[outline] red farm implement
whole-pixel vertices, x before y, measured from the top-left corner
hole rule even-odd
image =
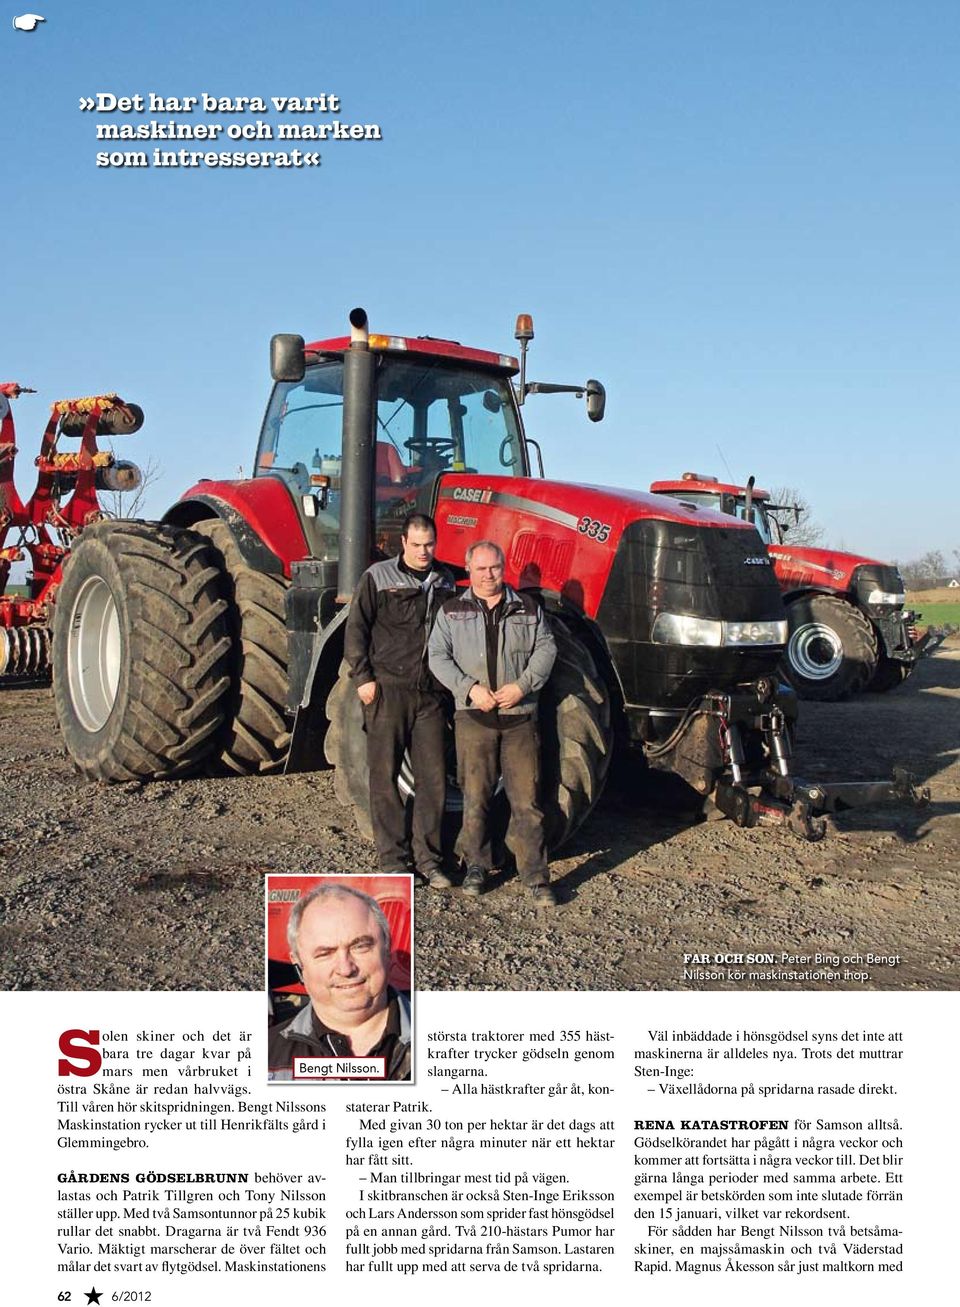
[[[97,437],[134,433],[143,423],[142,409],[111,394],[53,403],[35,463],[38,481],[29,500],[20,499],[14,480],[14,466],[18,450],[10,401],[31,390],[16,383],[0,383],[0,679],[46,679],[51,669],[51,606],[61,581],[63,561],[77,536],[86,526],[104,517],[97,492],[134,490],[141,482],[139,468],[98,447]],[[12,569],[18,563],[29,563],[25,585],[7,592]],[[80,438],[76,452],[60,452],[59,443],[62,437]]]

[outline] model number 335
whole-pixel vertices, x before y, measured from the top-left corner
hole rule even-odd
[[[611,524],[604,523],[599,520],[584,516],[580,518],[577,528],[578,532],[586,535],[602,543],[608,539],[611,531]]]

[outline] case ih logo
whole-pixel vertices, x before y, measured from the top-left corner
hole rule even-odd
[[[744,565],[770,565],[770,559],[768,556],[747,557],[743,561]]]
[[[791,564],[802,571],[814,571],[822,573],[838,581],[845,579],[846,575],[845,571],[819,564],[807,559],[797,559],[789,552],[779,552],[771,550],[771,557],[786,564]]]
[[[469,487],[456,487],[453,491],[453,497],[455,500],[464,501],[475,503],[489,503],[493,493],[491,489],[485,489]]]

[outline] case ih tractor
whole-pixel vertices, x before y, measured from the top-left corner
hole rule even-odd
[[[432,513],[438,524],[438,557],[463,575],[464,548],[483,536],[503,546],[511,584],[536,589],[553,615],[559,650],[555,672],[542,698],[545,808],[554,847],[581,822],[601,794],[615,741],[641,749],[652,766],[675,771],[740,823],[783,822],[811,836],[821,833],[812,813],[836,803],[841,790],[803,784],[788,774],[794,695],[778,687],[777,667],[787,634],[782,601],[768,556],[753,525],[646,493],[560,483],[533,474],[531,455],[540,449],[523,435],[522,403],[531,392],[570,391],[586,395],[588,417],[601,419],[603,386],[526,383],[525,360],[533,324],[523,315],[516,327],[523,361],[441,340],[368,334],[364,311],[353,310],[350,335],[305,345],[301,336],[275,336],[270,349],[274,386],[249,480],[200,480],[158,523],[106,522],[86,530],[71,555],[55,611],[55,702],[68,749],[85,775],[108,782],[174,776],[207,766],[262,773],[334,764],[338,797],[355,806],[361,829],[368,829],[366,756],[359,699],[341,667],[344,624],[352,591],[370,560],[398,548],[401,523],[412,509]],[[416,781],[407,768],[397,783],[408,790]]]
[[[910,625],[917,615],[904,612],[904,586],[897,567],[841,551],[791,545],[786,538],[787,526],[776,513],[800,515],[795,506],[771,504],[769,492],[753,487],[752,478],[746,487],[720,483],[717,478],[685,472],[680,480],[653,482],[651,491],[752,521],[767,546],[786,605],[790,631],[781,670],[803,699],[837,701],[861,690],[886,691],[903,683],[920,657],[920,646]]]
[[[10,401],[33,391],[16,383],[1,383],[0,388],[0,681],[44,679],[50,673],[51,609],[62,578],[62,565],[69,549],[82,529],[103,517],[97,491],[133,491],[141,484],[141,473],[135,465],[98,448],[97,437],[131,434],[142,426],[144,412],[136,405],[126,403],[115,394],[54,402],[36,462],[37,484],[31,497],[24,502],[15,490],[14,467],[18,451]],[[6,593],[12,565],[29,560],[33,570],[28,574],[28,594]],[[61,437],[80,438],[77,452],[63,452],[58,447]],[[12,534],[16,543],[5,544]]]

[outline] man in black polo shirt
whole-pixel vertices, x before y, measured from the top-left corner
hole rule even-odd
[[[504,584],[504,555],[492,541],[477,541],[465,554],[470,587],[443,604],[430,637],[429,660],[432,673],[454,694],[457,759],[464,804],[460,848],[468,868],[461,889],[472,897],[481,894],[492,863],[490,810],[497,783],[501,776],[511,812],[507,841],[516,859],[518,874],[541,907],[553,906],[556,900],[549,881],[542,812],[539,803],[540,752],[536,721],[537,699],[551,672],[557,649],[545,614],[534,596],[518,593]]]
[[[432,517],[414,512],[403,522],[401,555],[375,564],[365,571],[355,592],[346,627],[344,655],[363,708],[369,769],[371,819],[382,871],[387,874],[407,871],[412,860],[417,872],[435,888],[447,888],[452,884],[442,869],[441,831],[446,789],[445,744],[446,723],[442,694],[427,665],[427,640],[433,620],[442,602],[455,592],[452,574],[434,560],[436,529]],[[396,785],[405,751],[409,751],[415,779],[411,843],[407,828],[405,802]]]
[[[390,988],[387,980],[392,958],[390,931],[384,913],[374,899],[350,887],[325,884],[300,899],[292,908],[288,925],[288,941],[291,960],[297,966],[311,1002],[292,1019],[270,1030],[268,1039],[269,1079],[291,1080],[294,1057],[345,1059],[355,1057],[384,1059],[384,1080],[410,1079],[412,1042],[409,997]]]

